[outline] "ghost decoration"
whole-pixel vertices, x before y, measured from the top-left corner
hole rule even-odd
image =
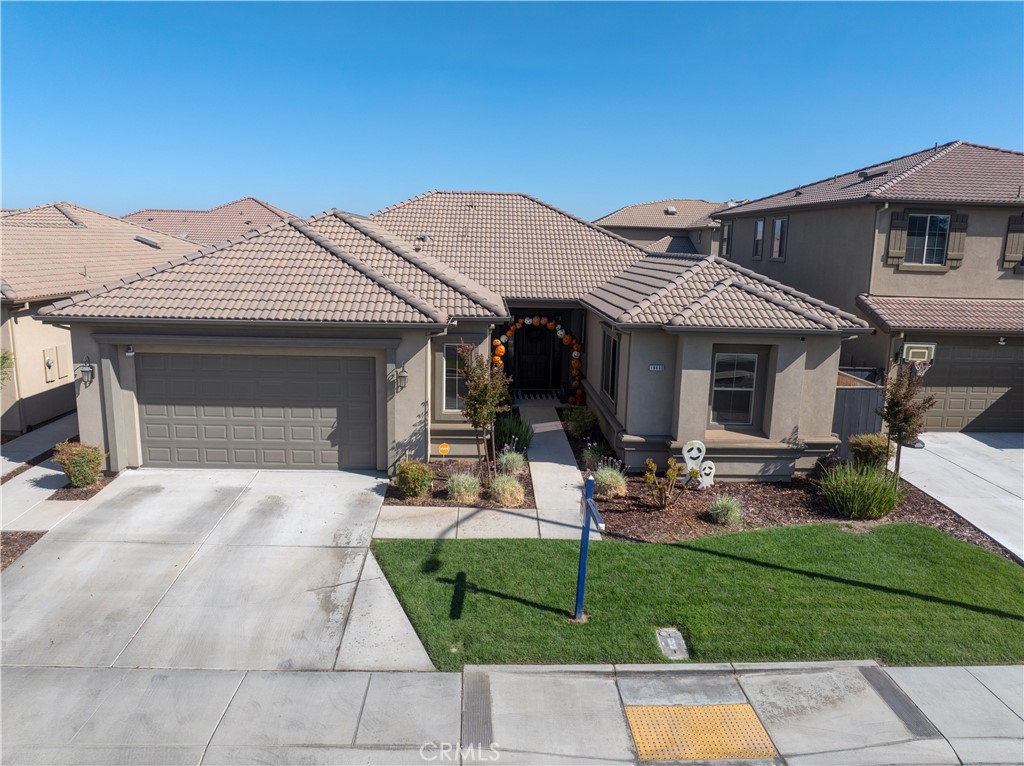
[[[699,480],[699,488],[704,489],[712,487],[714,483],[715,466],[713,462],[709,461],[705,461],[700,464],[699,471],[700,475]]]
[[[685,444],[683,452],[687,476],[689,476],[692,470],[698,470],[706,452],[705,446],[701,441],[693,440]]]

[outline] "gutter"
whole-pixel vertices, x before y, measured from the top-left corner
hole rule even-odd
[[[371,329],[386,330],[392,328],[433,330],[431,329],[446,329],[448,322],[387,323],[379,322],[327,322],[307,320],[239,320],[140,318],[111,317],[67,316],[44,315],[36,318],[48,324],[73,323],[111,325],[109,324],[136,325],[177,326],[181,325],[193,327],[197,325],[219,327],[270,327],[344,329]],[[480,321],[493,321],[488,318]]]

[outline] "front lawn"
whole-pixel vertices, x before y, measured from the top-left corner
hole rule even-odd
[[[686,638],[694,662],[871,659],[891,664],[1003,664],[1024,662],[1024,568],[924,526],[890,523],[868,532],[849,531],[837,525],[807,525],[753,531],[659,545],[607,541],[592,543],[586,602],[588,624],[572,624],[567,619],[574,603],[578,542],[553,540],[374,541],[373,550],[438,670],[458,670],[465,664],[663,662],[653,629],[676,625]]]

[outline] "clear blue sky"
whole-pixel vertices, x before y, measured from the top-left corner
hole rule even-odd
[[[1024,139],[1024,8],[1021,3],[682,4],[242,4],[33,4],[4,2],[2,8],[2,205],[14,208],[64,199],[119,215],[143,207],[203,208],[253,194],[304,216],[333,206],[364,214],[433,188],[526,191],[590,219],[626,204],[669,197],[752,198],[957,138],[1020,150]]]

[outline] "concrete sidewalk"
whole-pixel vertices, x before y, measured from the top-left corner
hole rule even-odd
[[[50,450],[58,443],[78,435],[78,427],[77,412],[72,412],[45,425],[39,427],[0,446],[0,475],[5,475]]]
[[[699,764],[890,766],[897,765],[1022,764],[1024,724],[1020,712],[1023,667],[943,668],[883,668],[869,662],[606,666],[468,666],[463,673],[279,672],[128,668],[3,667],[3,762],[13,764],[250,764],[571,764],[681,762]]]

